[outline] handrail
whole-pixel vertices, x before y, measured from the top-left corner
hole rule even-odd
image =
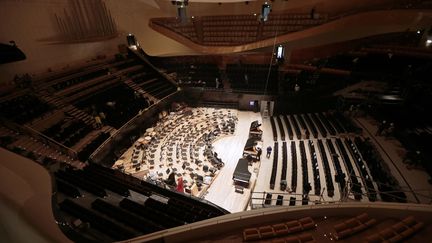
[[[146,112],[147,111],[152,108],[158,104],[162,101],[167,99],[178,93],[180,91],[177,91],[167,96],[150,106],[146,108],[140,113],[137,114],[123,125],[112,134],[110,134],[110,137],[105,140],[89,157],[89,159],[93,160],[93,159],[105,145],[109,143],[109,142],[120,134],[129,127],[131,123],[135,122],[138,118],[145,114]]]
[[[177,87],[178,86],[176,82],[170,76],[165,73],[161,71],[148,60],[144,55],[145,54],[140,53],[139,50],[143,51],[140,47],[138,50],[134,50],[130,47],[129,46],[129,50],[135,54],[138,57],[142,60],[154,70],[164,77],[167,80],[173,84]]]

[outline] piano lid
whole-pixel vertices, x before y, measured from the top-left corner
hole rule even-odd
[[[256,119],[256,121],[253,121],[251,124],[250,130],[251,128],[251,130],[254,129],[258,128],[258,127],[262,125],[260,124],[259,123]]]
[[[259,141],[259,139],[255,137],[251,137],[249,138],[248,139],[246,143],[245,148],[246,149],[250,149],[257,145],[257,141]]]
[[[251,174],[248,169],[248,160],[243,158],[240,158],[238,162],[234,172],[233,175],[233,180],[241,181],[245,182],[249,182],[251,175]]]

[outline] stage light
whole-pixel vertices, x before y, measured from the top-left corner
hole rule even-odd
[[[276,57],[278,59],[283,59],[284,57],[284,47],[281,45],[280,44],[277,48],[277,52]]]
[[[262,9],[260,17],[261,21],[267,21],[269,13],[271,12],[271,5],[266,2],[262,5]]]
[[[129,47],[131,47],[135,46],[135,49],[137,45],[137,41],[134,35],[130,33],[127,36],[127,42]]]
[[[175,4],[177,7],[178,18],[179,18],[181,22],[187,22],[188,20],[187,18],[186,7],[188,4],[188,0],[176,0],[175,3]]]

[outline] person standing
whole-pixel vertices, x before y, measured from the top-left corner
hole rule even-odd
[[[257,160],[260,161],[261,156],[262,152],[261,148],[257,148]]]
[[[379,136],[383,134],[381,133],[386,129],[387,123],[386,125],[386,120],[381,121],[383,122],[378,126],[378,129],[375,135],[375,136]]]
[[[269,158],[270,158],[271,152],[272,152],[272,148],[273,147],[269,146],[267,148],[267,153],[266,157]]]

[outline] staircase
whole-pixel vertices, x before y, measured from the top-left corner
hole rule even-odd
[[[81,120],[86,124],[94,128],[96,128],[96,122],[94,118],[83,111],[77,108],[73,105],[69,105],[65,107],[64,108],[65,113],[66,113],[76,118],[77,119]]]
[[[124,85],[125,84],[132,89],[140,94],[149,101],[151,101],[153,104],[158,102],[159,101],[158,99],[142,89],[130,79],[128,79],[124,81]]]

